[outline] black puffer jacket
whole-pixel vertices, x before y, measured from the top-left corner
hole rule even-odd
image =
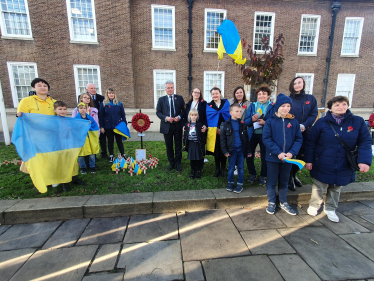
[[[202,155],[204,155],[205,149],[206,139],[207,135],[205,131],[205,133],[202,133],[201,131],[203,124],[198,121],[197,123],[196,121],[196,129],[197,139],[201,149]],[[188,151],[188,146],[189,142],[188,139],[190,128],[190,122],[187,122],[185,128],[185,130],[183,138],[183,146],[184,144],[183,151]]]
[[[222,153],[225,154],[229,153],[231,155],[233,151],[235,134],[231,123],[231,117],[226,121],[222,123],[221,122],[220,133],[220,141]],[[249,139],[247,131],[247,127],[244,122],[245,121],[241,121],[239,128],[239,132],[242,146],[243,153],[245,158],[249,155],[247,154],[252,154],[251,150],[250,149]]]

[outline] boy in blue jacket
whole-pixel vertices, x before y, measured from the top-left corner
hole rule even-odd
[[[278,190],[280,203],[279,207],[291,215],[296,215],[296,212],[291,208],[287,202],[288,182],[290,175],[292,164],[284,162],[285,158],[292,158],[297,155],[301,147],[303,139],[301,134],[300,125],[293,115],[289,113],[292,105],[292,100],[287,96],[281,93],[280,93],[277,98],[274,108],[276,113],[265,123],[263,131],[263,141],[266,147],[266,156],[268,175],[267,188],[268,206],[265,211],[269,214],[274,214],[276,206],[276,185],[278,179]]]

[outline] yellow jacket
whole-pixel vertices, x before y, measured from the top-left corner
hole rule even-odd
[[[54,108],[54,103],[57,101],[48,96],[47,96],[46,100],[43,100],[36,95],[26,97],[21,100],[19,104],[17,109],[17,113],[20,112],[29,113],[33,113],[49,115],[55,115]]]

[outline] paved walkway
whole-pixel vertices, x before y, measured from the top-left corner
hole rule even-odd
[[[268,215],[263,207],[258,208],[222,209],[187,212],[140,215],[110,218],[90,218],[0,226],[0,280],[67,280],[71,281],[78,280],[90,281],[99,280],[228,280],[272,280],[374,280],[374,200],[345,202],[339,205],[338,212],[341,222],[337,223],[330,222],[323,213],[314,218],[306,214],[306,206],[293,206],[298,209],[299,216],[291,216],[279,209],[275,215]]]

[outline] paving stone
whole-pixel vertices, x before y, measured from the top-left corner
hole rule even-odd
[[[242,192],[238,194],[231,192],[229,192],[225,189],[212,189],[211,191],[214,195],[216,199],[216,209],[240,208],[245,207],[250,207],[267,206],[266,188],[262,187],[252,187],[250,188],[244,188]]]
[[[343,202],[345,203],[340,203],[337,209],[338,212],[344,215],[353,215],[370,214],[374,214],[374,209],[371,208],[365,205],[358,202]]]
[[[374,246],[373,248],[374,242],[374,233],[361,233],[359,234],[355,234],[341,235],[339,236],[343,239],[356,249],[362,253],[367,257],[374,261]]]
[[[367,278],[374,276],[374,267],[372,262],[341,239],[332,232],[324,227],[308,227],[299,229],[293,228],[279,229],[280,234],[286,239],[302,258],[319,276],[323,280],[341,280]]]
[[[18,249],[20,250],[16,250],[0,252],[0,280],[9,280],[26,261],[35,251],[35,249]]]
[[[38,222],[62,220],[83,218],[83,205],[91,196],[69,196],[67,197],[39,198],[22,200],[5,211],[4,213],[5,224],[14,224]]]
[[[89,270],[90,272],[94,272],[109,271],[114,269],[117,259],[121,245],[122,244],[106,244],[101,247],[92,264]]]
[[[152,214],[152,204],[153,192],[144,192],[146,193],[126,194],[96,195],[91,196],[91,198],[83,205],[84,211],[84,217],[92,218],[105,217],[109,217],[126,216],[136,214]]]
[[[283,210],[279,209],[275,212],[275,216],[279,219],[288,227],[303,227],[308,226],[308,224],[306,220],[305,220],[301,217],[297,215],[296,216],[290,215]]]
[[[78,240],[77,245],[82,246],[80,245],[101,244],[108,244],[120,242],[122,241],[127,225],[129,217],[119,217],[115,218],[100,218],[92,219],[88,226],[87,226],[80,239]]]
[[[210,190],[187,190],[183,191],[173,191],[155,192],[153,199],[153,213],[164,213],[168,212],[189,211],[193,211],[211,209],[215,209],[216,200],[213,194]]]
[[[374,224],[374,215],[362,215],[361,217],[367,221],[373,224]]]
[[[279,281],[283,280],[283,279],[275,267],[267,256],[260,255],[256,256],[252,256],[229,258],[217,259],[204,261],[202,262],[204,269],[207,281],[227,281],[225,280],[236,281],[248,280],[255,281]]]
[[[290,246],[278,232],[278,231],[274,229],[264,230],[245,231],[240,233],[252,254],[257,254],[255,255],[264,254],[270,255],[277,254],[285,254],[296,253],[294,249]]]
[[[20,201],[21,200],[0,200],[0,225],[5,223],[3,212],[11,207]]]
[[[0,225],[0,235],[1,235],[11,227],[13,225]]]
[[[282,276],[286,281],[299,281],[301,280],[300,276],[302,276],[302,280],[317,281],[321,280],[311,268],[297,255],[274,255],[269,257]]]
[[[374,224],[370,222],[366,220],[361,216],[357,215],[353,215],[351,216],[346,216],[350,219],[361,225],[367,229],[371,230],[369,231],[374,231]]]
[[[287,226],[281,222],[276,216],[272,216],[266,213],[265,208],[259,208],[251,209],[247,208],[245,209],[228,209],[226,210],[233,221],[235,225],[239,231],[253,230],[266,229],[273,229],[285,227]]]
[[[374,200],[362,200],[358,202],[360,202],[360,203],[365,205],[373,209],[374,209]]]
[[[159,241],[150,243],[146,243],[124,244],[121,253],[120,259],[116,268],[124,268],[127,269],[123,280],[134,280],[138,281],[155,280],[159,281],[166,280],[183,280],[183,268],[181,256],[180,240],[171,240],[167,241]]]
[[[193,261],[189,262],[184,262],[184,266],[185,280],[188,281],[205,281],[205,280],[202,269],[201,263],[198,261]]]
[[[12,227],[2,235],[0,237],[0,251],[9,250],[28,248],[37,248],[42,246],[49,237],[57,228],[61,224],[61,220],[56,222],[50,222],[27,224],[15,225]]]
[[[183,261],[202,260],[226,257],[249,255],[250,253],[246,245],[228,215],[224,210],[207,210],[182,214],[178,214],[179,228],[182,249]]]
[[[89,223],[90,219],[86,218],[86,219],[69,220],[63,223],[52,236],[44,245],[42,249],[55,248],[71,247],[75,244],[77,240],[81,235],[88,223]]]
[[[141,215],[137,215],[131,216],[127,231],[124,238],[123,243],[131,243],[152,241],[169,240],[174,239],[178,239],[178,226],[176,214],[172,213],[173,214],[161,214]]]
[[[51,280],[58,281],[62,280],[77,281],[82,279],[96,251],[98,246],[94,245],[87,246],[46,250],[41,250],[36,252],[14,276],[11,280],[14,281],[37,280]]]
[[[305,220],[308,224],[308,226],[321,226],[323,225],[319,222],[313,217],[309,215],[300,215],[298,216]]]
[[[323,212],[318,215],[315,218],[326,227],[331,230],[336,234],[346,234],[360,232],[368,232],[370,231],[359,224],[351,220],[345,216],[336,211],[336,213],[339,218],[339,223],[336,223],[329,220],[324,212]]]
[[[122,281],[123,279],[124,273],[103,273],[101,274],[96,274],[88,276],[86,276],[81,280],[84,281]]]

